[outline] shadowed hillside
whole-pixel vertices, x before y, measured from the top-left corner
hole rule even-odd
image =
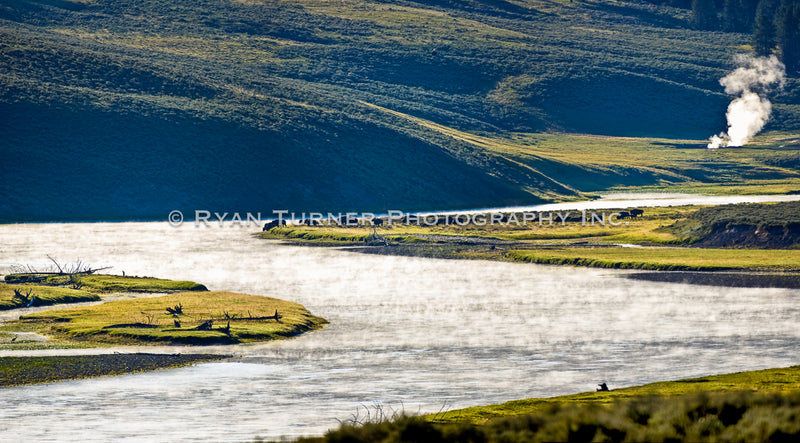
[[[635,165],[621,157],[613,164],[527,153],[528,139],[510,149],[496,144],[522,132],[560,131],[607,135],[702,139],[723,129],[727,102],[717,80],[731,69],[731,55],[746,49],[747,34],[692,31],[688,9],[607,1],[414,1],[122,0],[9,0],[0,5],[0,221],[130,219],[163,219],[170,210],[259,211],[268,216],[272,209],[335,211],[341,210],[444,209],[534,203],[544,200],[574,198],[613,186],[715,179],[712,166],[693,163],[690,176],[677,164]],[[773,130],[796,130],[800,115],[796,80],[790,79],[784,92],[774,97]],[[761,164],[771,178],[797,175],[795,169]],[[467,139],[464,134],[482,134],[493,146]],[[672,150],[687,142],[666,142]]]

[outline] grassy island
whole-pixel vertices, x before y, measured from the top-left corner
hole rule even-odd
[[[208,291],[205,286],[194,282],[165,280],[156,278],[106,275],[79,275],[14,274],[4,277],[8,283],[0,284],[0,308],[9,310],[89,301],[97,303],[65,308],[52,308],[37,312],[27,311],[17,319],[0,324],[0,349],[19,350],[153,344],[170,345],[232,344],[288,338],[323,327],[327,321],[310,313],[300,304],[269,297],[221,291]],[[202,361],[221,359],[224,355],[202,354],[161,354],[124,353],[109,355],[56,356],[40,357],[0,357],[0,387],[142,371],[180,366]]]
[[[290,337],[321,327],[326,321],[312,315],[299,304],[268,297],[220,291],[205,292],[185,292],[156,297],[121,300],[90,306],[50,310],[22,316],[18,321],[9,323],[8,327],[20,326],[26,329],[71,342],[96,345],[119,344],[228,344],[271,340]]]

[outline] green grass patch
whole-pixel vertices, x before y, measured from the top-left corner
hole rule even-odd
[[[10,274],[5,276],[5,281],[9,283],[36,282],[44,285],[61,286],[78,286],[82,289],[103,292],[139,292],[152,293],[186,291],[206,291],[207,289],[204,285],[189,281],[177,281],[150,277],[124,276],[101,274],[48,275],[42,274]]]
[[[227,358],[223,355],[201,354],[154,354],[136,353],[134,354],[123,354],[68,356],[30,357],[0,357],[0,387],[4,387],[44,383],[101,376],[116,375],[160,369],[174,368],[197,363]]]
[[[491,418],[528,414],[545,410],[552,405],[581,404],[591,403],[608,404],[614,401],[654,396],[667,397],[712,392],[751,391],[765,393],[787,393],[800,391],[800,365],[786,368],[779,368],[709,376],[671,381],[656,382],[644,385],[617,389],[602,392],[594,391],[548,398],[540,398],[512,401],[496,405],[479,406],[446,412],[435,416],[436,420],[442,422],[459,422],[484,423]]]
[[[0,284],[0,310],[6,310],[27,307],[31,298],[34,300],[31,306],[46,306],[58,304],[95,301],[99,301],[100,297],[95,293],[84,290],[79,290],[67,288],[25,284],[21,285],[5,284]],[[25,299],[16,296],[15,290],[19,292]]]
[[[42,334],[69,341],[95,345],[106,344],[193,344],[238,343],[271,340],[291,337],[323,326],[326,321],[309,313],[302,305],[274,298],[220,291],[208,292],[186,292],[157,297],[115,301],[93,306],[60,309],[26,315],[14,322],[10,322],[4,329],[8,330],[18,325]],[[177,316],[168,312],[167,308],[175,309],[180,306]],[[277,310],[280,316],[279,321],[271,318]]]
[[[711,271],[720,270],[780,271],[795,272],[800,271],[800,250],[706,249],[691,248],[645,247],[627,248],[619,247],[572,247],[568,248],[546,248],[526,250],[514,250],[506,253],[506,258],[515,261],[549,264],[570,265],[624,269],[673,270]]]

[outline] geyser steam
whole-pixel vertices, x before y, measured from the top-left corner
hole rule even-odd
[[[728,131],[711,137],[707,148],[712,149],[729,146],[734,147],[743,146],[764,127],[771,113],[771,102],[765,97],[772,85],[783,86],[785,74],[785,67],[775,56],[765,57],[757,57],[746,54],[737,54],[734,59],[739,67],[735,70],[720,80],[720,84],[725,87],[725,93],[737,96],[729,105],[727,112]]]

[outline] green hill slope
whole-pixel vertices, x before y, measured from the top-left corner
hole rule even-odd
[[[728,101],[717,82],[730,68],[731,56],[750,40],[746,34],[690,31],[687,10],[615,1],[414,1],[121,0],[9,0],[0,5],[0,210],[0,221],[75,219],[162,219],[172,209],[205,209],[222,211],[439,209],[534,203],[544,199],[577,197],[586,192],[623,184],[651,184],[688,178],[675,176],[676,165],[643,169],[619,161],[616,166],[584,164],[581,158],[556,159],[505,154],[453,135],[452,130],[506,140],[512,132],[564,131],[611,135],[701,139],[724,128],[724,114]],[[796,80],[790,80],[784,93],[776,98],[771,129],[796,129],[800,116]],[[444,131],[413,119],[442,125]]]

